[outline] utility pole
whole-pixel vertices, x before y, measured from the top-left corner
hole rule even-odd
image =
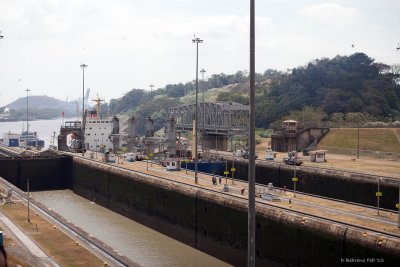
[[[197,134],[198,122],[198,44],[203,42],[204,41],[197,37],[196,37],[192,39],[192,43],[196,43],[196,80],[195,84],[196,89],[195,106],[195,139],[194,152],[195,158],[194,156],[195,162],[195,182],[197,185],[198,181],[198,157],[197,148],[198,138]]]
[[[255,0],[250,0],[250,86],[249,99],[250,109],[249,140],[249,161],[248,180],[248,226],[248,252],[247,267],[255,267]]]
[[[0,39],[3,39],[4,37],[5,36],[1,35],[1,30],[0,33]]]
[[[28,215],[27,222],[30,223],[30,197],[29,182],[29,178],[27,178],[27,196],[28,206],[27,204],[28,209],[27,212],[28,210]]]
[[[152,84],[149,85],[150,88],[150,92],[152,95],[152,91],[153,87],[156,87]]]
[[[53,132],[52,140],[52,144],[54,147],[55,140],[55,136],[56,132],[54,130]]]
[[[206,71],[203,67],[200,71],[202,75],[202,147],[203,157],[204,155],[204,146],[205,128],[205,100],[204,96],[205,90],[204,79],[204,75]]]
[[[400,229],[400,183],[399,185],[399,200],[396,206],[398,209],[398,224],[397,228]],[[399,48],[400,50],[400,45]]]
[[[358,136],[357,141],[357,159],[359,159],[360,142],[360,128],[358,124],[357,133],[357,138]]]
[[[85,71],[84,71],[87,66],[87,65],[82,63],[80,66],[82,68],[83,80],[82,97],[82,118],[81,133],[82,137],[81,138],[81,142],[82,156],[84,156],[84,151],[85,145],[84,141],[85,141],[84,133],[85,131],[84,126],[85,128],[84,122],[85,118],[83,117],[85,116],[84,107],[85,95],[84,97],[85,79],[85,74],[84,76]]]
[[[31,90],[29,89],[27,89],[25,90],[27,95],[26,103],[27,109],[26,107],[26,112],[27,116],[26,114],[27,122],[27,134],[26,137],[27,135],[26,143],[27,147],[28,145],[28,136],[29,130],[28,115],[28,94]]]
[[[379,213],[380,211],[380,197],[382,196],[382,192],[380,190],[380,183],[383,178],[381,177],[378,178],[377,189],[376,195],[377,199],[377,214],[379,217],[380,213]]]

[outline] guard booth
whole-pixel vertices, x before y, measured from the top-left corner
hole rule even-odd
[[[315,151],[311,151],[310,154],[310,160],[311,162],[315,162],[319,163],[326,162],[326,154],[327,150],[317,150]]]

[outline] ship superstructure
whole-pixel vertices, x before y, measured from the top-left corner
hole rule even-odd
[[[85,148],[92,151],[108,151],[110,148],[113,149],[113,144],[111,139],[111,135],[119,132],[119,122],[117,125],[118,118],[115,117],[111,118],[107,117],[103,118],[103,117],[99,115],[100,111],[100,104],[105,101],[97,97],[96,99],[92,99],[92,101],[96,102],[96,110],[87,112],[86,117],[84,128],[85,144]]]

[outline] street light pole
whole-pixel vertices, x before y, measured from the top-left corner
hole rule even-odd
[[[255,267],[255,0],[250,0],[250,69],[250,90],[249,94],[250,114],[249,137],[249,141],[248,180],[249,185],[248,192],[248,250],[247,267]]]
[[[27,105],[26,111],[27,123],[27,127],[26,142],[27,147],[28,145],[28,134],[29,130],[28,115],[28,94],[31,90],[29,89],[24,90],[26,91],[27,96],[26,107]]]
[[[85,129],[83,128],[85,127],[84,122],[84,115],[85,117],[84,110],[84,103],[85,97],[84,97],[85,79],[85,74],[84,76],[85,71],[84,71],[85,69],[88,65],[82,63],[80,66],[82,69],[83,79],[82,96],[82,122],[81,129],[82,127],[81,134],[82,134],[81,141],[82,156],[84,156],[84,146],[85,148],[84,141],[85,141],[84,132]]]
[[[28,209],[28,217],[27,222],[30,223],[30,197],[29,182],[29,178],[27,178],[27,193]]]
[[[379,217],[380,213],[379,215],[380,207],[380,197],[382,196],[382,192],[380,190],[380,182],[382,179],[382,177],[380,177],[379,179],[378,177],[378,182],[376,195],[377,199],[377,214]]]
[[[398,210],[398,224],[397,228],[400,229],[400,183],[399,186],[399,200],[396,206],[397,206]]]
[[[359,155],[360,143],[360,131],[359,124],[357,130],[358,128],[358,133],[357,137],[358,135],[357,142],[357,159],[359,159]]]
[[[202,75],[202,151],[204,156],[204,146],[205,126],[205,95],[204,97],[205,90],[204,79],[204,75],[206,71],[203,67],[200,71]]]
[[[204,41],[197,37],[196,37],[192,39],[193,44],[194,43],[196,43],[196,81],[195,88],[196,86],[195,109],[195,139],[194,152],[195,158],[194,156],[195,162],[195,182],[197,185],[198,181],[198,176],[197,178],[198,172],[198,161],[197,146],[198,138],[197,134],[198,122],[198,44],[203,42]]]

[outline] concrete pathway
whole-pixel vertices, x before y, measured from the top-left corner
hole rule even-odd
[[[39,247],[26,235],[10,220],[6,217],[4,213],[0,211],[0,219],[7,227],[21,242],[30,252],[33,256],[37,257],[43,264],[45,266],[60,266],[52,259]]]

